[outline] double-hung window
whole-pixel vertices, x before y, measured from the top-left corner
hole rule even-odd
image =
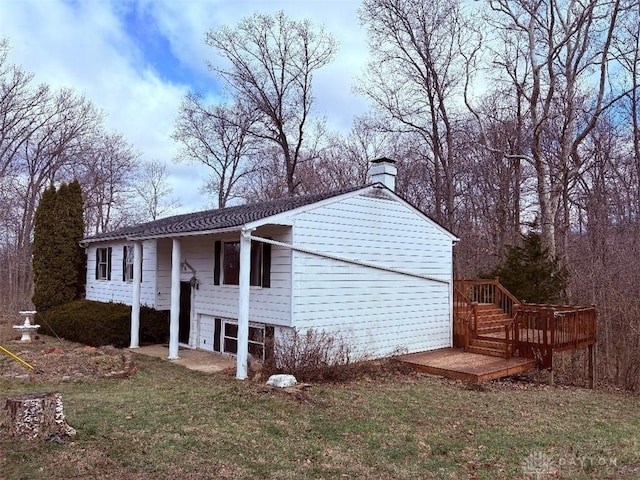
[[[123,248],[123,281],[128,282],[133,282],[134,253],[134,247],[131,245],[125,245]]]
[[[223,247],[223,283],[227,285],[239,285],[240,258],[240,242],[224,242]]]
[[[96,248],[96,259],[95,278],[98,280],[111,280],[111,263],[112,247],[106,248]]]
[[[214,284],[220,285],[220,277],[222,277],[222,284],[227,285],[239,285],[240,263],[240,241],[227,241],[225,242],[216,242],[215,251]],[[271,255],[271,245],[259,242],[251,241],[251,248],[250,285],[255,286],[270,287]]]

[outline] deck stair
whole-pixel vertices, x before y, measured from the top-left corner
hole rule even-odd
[[[468,352],[497,357],[510,358],[517,353],[517,347],[515,325],[515,316],[520,302],[496,280],[463,280],[457,281],[454,291],[454,346],[462,347]]]
[[[486,304],[478,304],[476,311],[477,319],[474,331],[469,340],[468,352],[500,357],[508,358],[511,356],[507,349],[507,345],[503,335],[513,319],[497,305],[485,303]]]
[[[496,339],[484,339],[475,337],[470,339],[468,352],[492,356],[508,358],[511,356],[507,351],[507,347],[504,340]]]
[[[481,336],[497,332],[503,333],[505,326],[513,319],[509,315],[500,308],[492,304],[479,304],[477,310],[477,324],[476,331],[477,335]]]

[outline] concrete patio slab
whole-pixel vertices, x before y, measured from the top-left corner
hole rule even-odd
[[[185,348],[180,348],[178,353],[179,358],[175,360],[168,360],[169,348],[163,345],[149,345],[129,350],[134,353],[164,359],[171,362],[189,369],[207,373],[214,373],[231,368],[236,368],[236,361],[235,357],[200,350],[196,350]]]

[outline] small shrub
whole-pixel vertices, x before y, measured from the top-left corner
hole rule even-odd
[[[41,326],[41,332],[50,335],[56,335],[65,339],[97,347],[107,345],[112,345],[119,348],[127,347],[130,343],[130,321],[131,307],[123,304],[98,302],[86,300],[79,300],[59,306],[38,314],[37,321]],[[155,310],[147,307],[141,307],[140,336],[141,343],[164,343],[168,339],[169,331],[168,312]]]
[[[350,380],[356,377],[361,364],[365,359],[365,355],[356,353],[347,338],[339,332],[330,332],[310,329],[303,333],[296,330],[292,330],[277,338],[272,346],[266,347],[273,352],[268,356],[262,371],[268,375],[275,373],[287,373],[295,376],[298,381],[309,382],[336,381],[343,381]]]

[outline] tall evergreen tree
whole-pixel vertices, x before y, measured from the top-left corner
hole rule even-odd
[[[65,298],[65,302],[81,298],[84,294],[86,256],[79,244],[84,235],[83,198],[79,181],[75,180],[67,185],[63,184],[58,192],[56,204],[58,223],[58,253],[61,257],[60,262],[61,266],[60,273],[64,272]]]
[[[50,277],[50,273],[53,268],[53,264],[55,261],[55,248],[54,244],[55,236],[55,225],[56,221],[54,213],[55,209],[56,193],[56,188],[52,185],[44,191],[35,213],[34,231],[33,254],[34,292],[32,300],[37,310],[44,310],[55,293],[57,287],[54,281]]]
[[[544,247],[541,235],[533,230],[522,236],[523,246],[508,246],[507,255],[503,263],[493,273],[508,290],[521,300],[530,303],[555,303],[560,302],[567,285],[568,277],[568,272],[560,263],[558,258],[550,256],[549,249]]]
[[[33,254],[34,284],[33,303],[40,312],[82,297],[84,290],[84,273],[85,257],[83,249],[78,244],[84,233],[82,193],[78,181],[62,185],[58,191],[52,186],[45,191],[36,211]]]

